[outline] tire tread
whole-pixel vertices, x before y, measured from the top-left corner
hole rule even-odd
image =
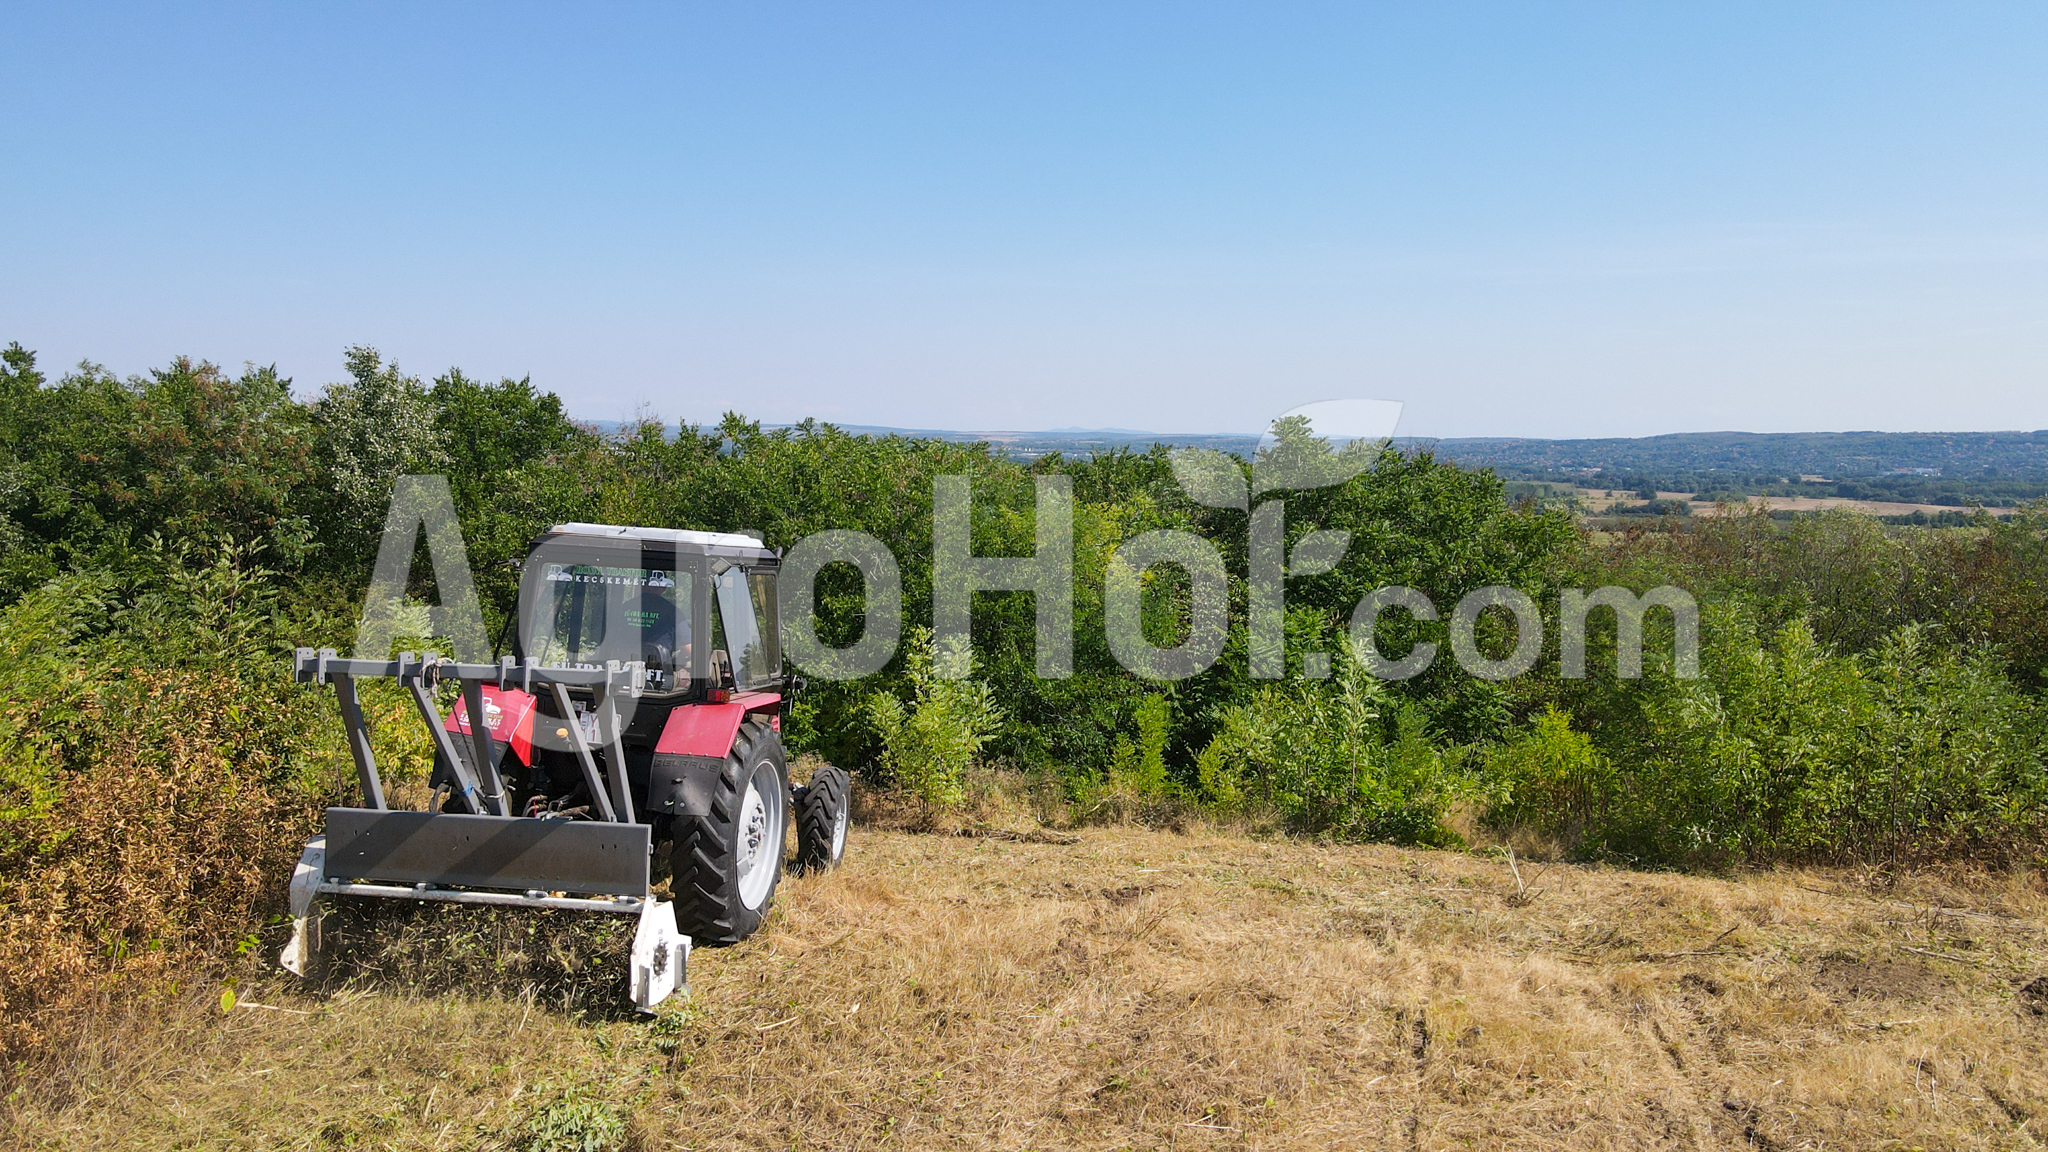
[[[759,910],[746,909],[738,901],[734,823],[739,792],[763,749],[773,752],[781,786],[787,787],[779,736],[764,722],[750,717],[741,725],[723,766],[707,816],[677,816],[672,823],[671,890],[679,929],[701,945],[735,944],[758,928],[775,895],[772,887]]]
[[[851,792],[850,778],[844,770],[831,765],[824,765],[817,770],[810,784],[797,790],[794,806],[798,845],[795,866],[797,872],[806,873],[828,869],[838,863],[831,857],[833,828],[836,815],[850,804]]]

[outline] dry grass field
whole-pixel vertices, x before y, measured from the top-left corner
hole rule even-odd
[[[237,1008],[222,1010],[216,985],[95,1025],[10,1100],[4,1137],[20,1148],[820,1148],[1955,1149],[2040,1147],[2048,1124],[2048,903],[2037,877],[1905,877],[1888,888],[1852,874],[1792,870],[1722,879],[1523,863],[1519,882],[1501,856],[1268,841],[1209,830],[940,835],[859,829],[843,871],[786,882],[769,928],[739,947],[695,953],[691,995],[647,1023],[613,1009],[619,933],[568,918],[438,908],[341,918],[328,981],[311,989],[285,984],[250,960]]]
[[[1783,497],[1749,496],[1744,503],[1722,504],[1697,500],[1692,493],[1659,492],[1656,498],[1666,501],[1688,501],[1695,516],[1736,515],[1753,508],[1802,513],[1840,509],[1875,516],[1899,516],[1922,512],[1933,515],[1945,512],[1971,512],[1969,508],[1919,503],[1863,500],[1835,497]],[[1616,492],[1610,496],[1610,490],[1584,487],[1575,490],[1583,506],[1594,512],[1605,512],[1617,505],[1635,504],[1639,501],[1634,492]],[[2008,515],[2016,510],[2010,507],[1987,507],[1986,511],[1994,515]]]

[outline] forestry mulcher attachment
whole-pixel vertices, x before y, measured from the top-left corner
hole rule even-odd
[[[332,650],[297,649],[296,679],[335,687],[364,806],[327,809],[324,834],[310,841],[290,883],[295,933],[281,961],[304,976],[318,948],[322,897],[371,897],[607,912],[638,917],[630,980],[634,1004],[649,1011],[682,984],[691,943],[735,943],[759,927],[781,877],[786,826],[795,817],[798,869],[831,868],[845,852],[850,786],[845,771],[824,765],[806,785],[791,787],[781,741],[781,725],[799,681],[782,673],[775,588],[779,557],[752,536],[573,523],[558,526],[535,541],[525,562],[511,652],[494,664],[462,663],[434,654],[400,653],[395,661],[341,658]],[[391,677],[408,691],[437,748],[430,811],[388,808],[355,685],[366,677]],[[671,899],[655,892],[654,852],[666,848]],[[460,702],[443,716],[435,694],[443,684],[459,685]]]

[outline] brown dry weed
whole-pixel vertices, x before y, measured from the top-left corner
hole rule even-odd
[[[1034,837],[860,831],[842,871],[787,881],[768,928],[740,947],[694,954],[691,994],[648,1023],[606,1008],[590,992],[618,934],[471,932],[459,957],[419,943],[437,922],[412,912],[346,933],[327,984],[305,988],[248,970],[237,1009],[194,1001],[147,1016],[102,1017],[10,1102],[11,1139],[24,1148],[513,1148],[535,1112],[561,1099],[601,1100],[628,1116],[627,1144],[640,1149],[699,1148],[2031,1148],[2048,1108],[2047,904],[2034,877],[1914,876],[1880,890],[1853,875],[1794,870],[1720,879],[1524,863],[1521,884],[1497,856],[1106,828]],[[583,973],[573,996],[537,973]]]

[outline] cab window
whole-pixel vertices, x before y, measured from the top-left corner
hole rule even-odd
[[[779,672],[779,654],[771,651],[771,645],[760,625],[756,609],[756,595],[747,574],[739,568],[729,568],[713,578],[714,643],[726,653],[732,669],[735,686],[749,687],[774,678]]]

